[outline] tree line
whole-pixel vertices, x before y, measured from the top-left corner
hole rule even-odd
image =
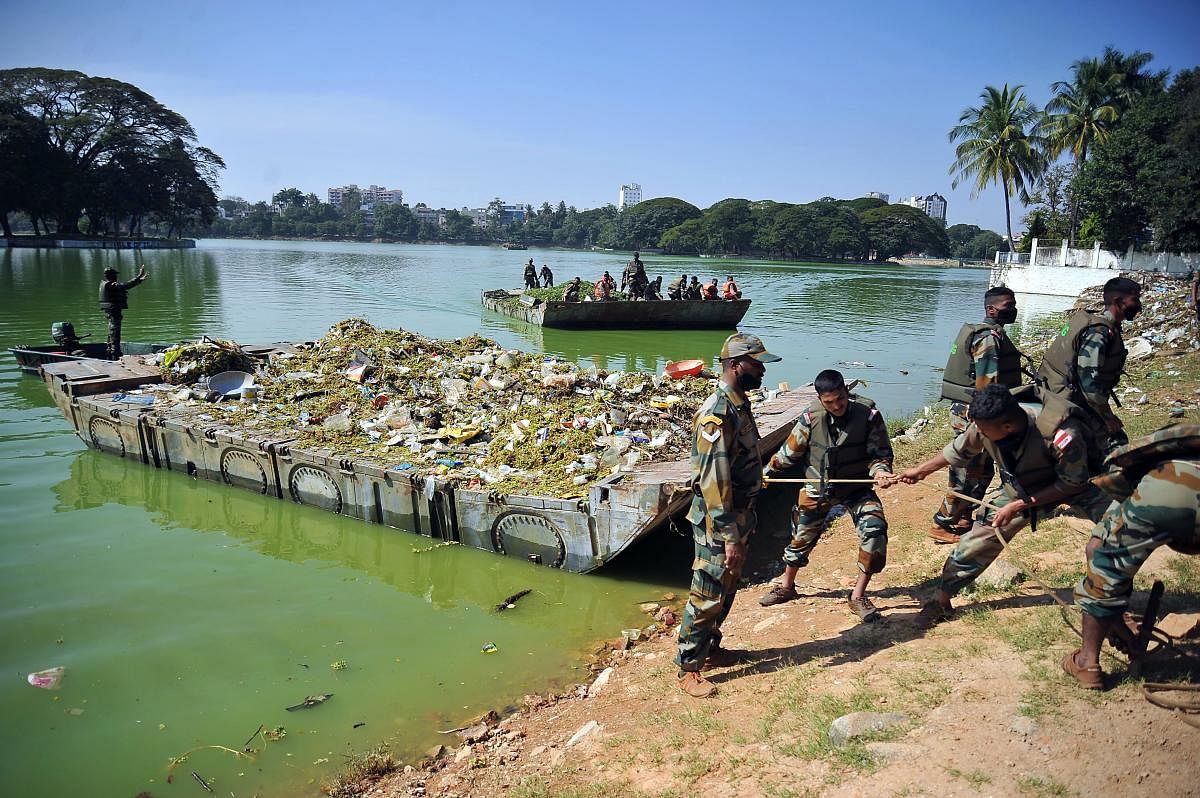
[[[1183,70],[1170,79],[1168,72],[1148,69],[1154,55],[1144,52],[1124,53],[1109,46],[1101,56],[1076,60],[1070,67],[1070,79],[1052,83],[1045,109],[1038,109],[1020,85],[986,86],[979,105],[966,108],[948,138],[957,145],[951,171],[954,186],[970,182],[973,196],[994,184],[1003,189],[1009,240],[1012,236],[1011,202],[1014,195],[1030,208],[1023,220],[1027,231],[1017,248],[1027,251],[1033,238],[1066,240],[1085,248],[1099,241],[1112,250],[1133,246],[1152,251],[1200,251],[1200,132],[1200,69]]]
[[[477,243],[514,242],[537,245],[582,248],[593,246],[629,250],[657,248],[671,254],[719,254],[793,258],[880,260],[916,252],[939,257],[988,258],[1004,244],[999,234],[970,225],[956,225],[948,230],[920,210],[875,199],[840,200],[828,197],[806,204],[725,199],[704,210],[672,196],[646,200],[619,213],[613,205],[581,211],[560,201],[557,205],[526,206],[525,219],[503,223],[498,199],[490,204],[484,226],[478,226],[470,216],[455,210],[444,211],[444,225],[422,220],[405,205],[376,204],[370,214],[360,208],[361,200],[348,191],[339,206],[322,201],[316,196],[290,187],[274,194],[272,201],[249,204],[234,198],[219,201],[232,218],[216,220],[211,235],[238,237],[340,237],[384,240]]]
[[[0,225],[6,238],[12,236],[9,213],[22,214],[34,234],[61,236],[122,234],[143,235],[146,228],[169,237],[211,223],[216,213],[217,172],[225,166],[220,156],[197,143],[195,131],[183,116],[167,108],[141,89],[114,79],[89,76],[77,71],[37,68],[0,70]]]

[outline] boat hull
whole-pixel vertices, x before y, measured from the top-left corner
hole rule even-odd
[[[481,302],[489,310],[545,327],[565,329],[697,329],[734,330],[750,308],[751,299],[724,301],[668,301],[636,302],[628,301],[571,303],[555,301],[526,304],[531,298],[522,299],[522,293],[499,289],[482,292]]]
[[[129,356],[120,361],[78,360],[48,364],[40,370],[50,395],[83,442],[90,447],[159,468],[261,494],[264,501],[289,501],[422,535],[579,573],[596,570],[690,504],[689,465],[686,460],[656,463],[611,476],[592,486],[585,497],[568,499],[465,489],[453,481],[400,469],[397,464],[340,456],[331,451],[300,448],[285,434],[265,435],[215,422],[197,422],[161,401],[145,406],[114,400],[114,394],[161,381],[158,369]],[[776,450],[813,397],[810,391],[789,391],[755,408],[764,455]],[[247,348],[261,356],[285,346]]]

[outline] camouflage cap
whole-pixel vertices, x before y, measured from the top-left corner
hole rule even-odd
[[[719,355],[720,360],[744,356],[749,356],[761,362],[776,362],[782,360],[782,358],[767,351],[761,339],[753,335],[742,333],[735,333],[725,340]]]

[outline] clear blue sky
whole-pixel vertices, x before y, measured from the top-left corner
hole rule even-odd
[[[945,133],[986,84],[1022,83],[1039,107],[1073,60],[1100,54],[1106,45],[1155,53],[1154,67],[1175,70],[1200,65],[1200,2],[1056,2],[780,3],[620,2],[599,3],[441,2],[320,3],[276,2],[48,2],[4,4],[0,67],[37,66],[74,69],[134,83],[189,119],[203,143],[227,160],[220,191],[257,201],[289,185],[322,195],[330,185],[375,183],[404,189],[406,201],[447,207],[482,206],[495,196],[518,202],[564,201],[582,208],[614,202],[621,182],[640,182],[647,197],[677,196],[702,207],[729,196],[802,202],[826,195],[850,198],[875,189],[898,197],[939,192],[949,200],[949,220],[1003,230],[1003,200],[998,189],[971,200],[967,188],[951,190],[947,170],[953,155]]]

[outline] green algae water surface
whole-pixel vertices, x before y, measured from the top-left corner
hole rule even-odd
[[[0,774],[8,792],[29,796],[170,794],[205,795],[192,770],[223,795],[316,795],[318,781],[340,765],[345,755],[385,741],[405,757],[442,739],[436,733],[480,713],[519,701],[521,694],[582,681],[580,658],[596,641],[643,622],[636,603],[685,588],[691,553],[668,535],[594,576],[567,574],[460,547],[431,548],[425,538],[149,468],[82,447],[35,377],[22,376],[9,356],[0,357],[0,590],[0,655],[5,722],[0,730]],[[605,369],[660,369],[665,360],[713,355],[725,332],[564,332],[534,328],[482,311],[480,290],[518,284],[524,259],[550,264],[560,281],[620,269],[627,255],[436,246],[213,241],[191,251],[134,253],[0,249],[0,346],[47,342],[51,322],[65,320],[103,340],[104,322],[94,303],[102,269],[115,264],[127,279],[143,259],[152,278],[132,292],[124,336],[130,341],[171,341],[211,335],[255,342],[311,339],[350,315],[443,338],[480,332],[505,344],[596,363]],[[977,317],[987,273],[974,271],[649,258],[650,274],[733,275],[754,304],[743,325],[785,358],[767,378],[805,384],[819,369],[838,364],[891,414],[912,411],[935,394],[948,342],[963,320]],[[259,727],[286,729],[283,739],[251,742],[260,751],[253,762],[205,745],[240,749]],[[28,686],[26,674],[55,666],[67,668],[59,691]],[[492,607],[506,595],[532,589],[513,610],[498,615]],[[333,694],[319,706],[287,713],[308,695]],[[168,786],[169,760],[194,749]]]

